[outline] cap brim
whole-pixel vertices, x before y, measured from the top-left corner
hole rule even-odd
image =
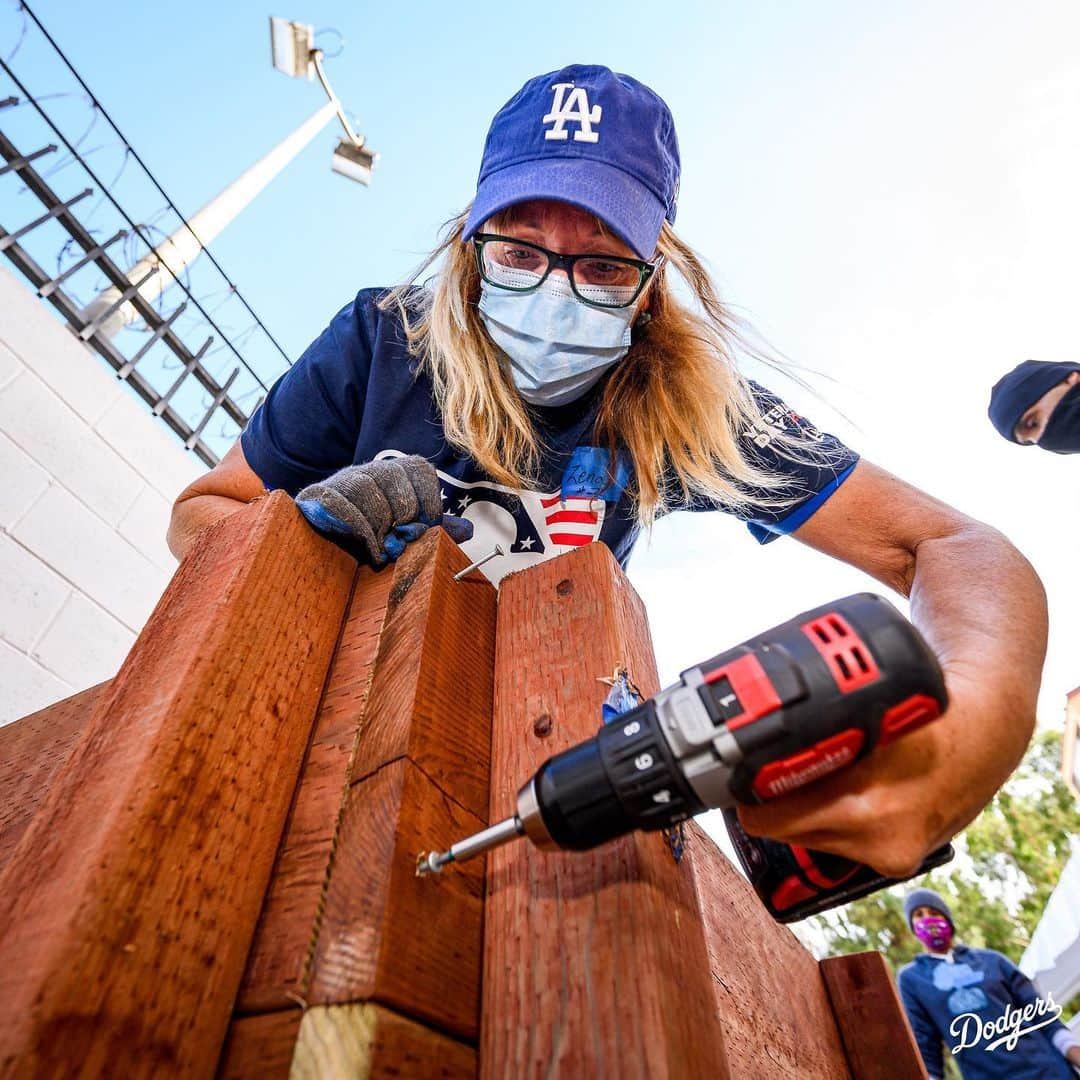
[[[646,187],[624,171],[592,159],[562,159],[532,160],[511,165],[487,176],[479,186],[463,235],[467,241],[492,216],[520,202],[538,199],[548,199],[567,203],[594,214],[634,251],[640,259],[652,259],[665,214],[664,204]]]

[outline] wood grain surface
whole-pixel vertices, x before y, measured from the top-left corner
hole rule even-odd
[[[469,564],[467,557],[441,529],[410,545],[398,561],[366,715],[351,774],[356,780],[406,755],[448,795],[480,819],[487,817],[495,614],[497,597],[494,587],[478,572],[457,583],[451,574]]]
[[[283,1010],[235,1019],[230,1027],[216,1075],[217,1080],[287,1080],[289,1074],[302,1017],[302,1010],[296,1006]]]
[[[374,1004],[348,1004],[336,1006],[310,1008],[305,1012],[290,1075],[292,1080],[388,1080],[405,1077],[429,1080],[472,1080],[476,1074],[476,1053],[474,1048],[466,1046]]]
[[[94,705],[109,683],[103,682],[35,713],[0,727],[0,871],[4,867],[18,841],[45,799],[55,774],[66,761],[85,729]]]
[[[119,672],[93,710],[87,732],[55,778],[49,796],[18,844],[0,880],[0,1001],[0,1072],[13,1076],[110,1075],[124,1078],[210,1075],[218,1058],[356,569],[354,561],[311,531],[285,493],[275,493],[209,528],[183,562]]]
[[[361,566],[327,680],[314,731],[248,961],[236,1010],[242,1014],[285,1009],[303,998],[306,973],[328,873],[331,854],[348,783],[349,767],[362,721],[394,573],[390,568],[379,572]]]
[[[415,875],[416,857],[480,829],[484,823],[451,800],[408,758],[386,765],[351,789],[326,897],[307,1003],[330,1004],[374,1000],[466,1039],[476,1039],[479,1028],[483,884],[482,858],[449,868],[440,875],[420,878]]]
[[[821,960],[820,967],[850,1062],[853,1075],[859,1080],[925,1080],[927,1073],[886,960],[881,953],[871,951]]]
[[[437,878],[416,879],[415,856],[482,828],[485,821],[457,800],[476,800],[479,786],[485,815],[492,703],[496,593],[486,579],[453,582],[452,574],[468,564],[467,558],[442,530],[434,530],[410,546],[390,571],[360,570],[319,709],[315,729],[247,969],[234,1028],[241,1040],[249,1015],[308,1003],[333,1004],[380,1001],[411,1017],[475,1041],[479,1029],[483,861]]]
[[[788,928],[772,920],[751,886],[696,823],[687,823],[684,860],[693,870],[712,975],[716,1022],[723,1028],[730,1074],[735,1080],[797,1076],[809,1080],[847,1080],[851,1076],[827,992],[816,962]]]
[[[690,865],[676,865],[661,835],[639,833],[587,853],[543,853],[522,841],[489,854],[480,1075],[493,1080],[505,1077],[724,1078],[728,1076],[721,1032],[716,1022],[709,964]],[[517,789],[547,757],[597,733],[606,687],[595,681],[623,663],[645,695],[659,688],[644,608],[604,544],[592,544],[502,580],[499,599],[490,815],[493,821],[513,811]]]

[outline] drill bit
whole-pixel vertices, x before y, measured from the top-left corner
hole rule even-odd
[[[452,862],[460,862],[502,845],[524,834],[524,828],[519,817],[515,815],[501,822],[453,844],[446,852],[431,852],[426,855],[421,854],[417,859],[416,874],[418,876],[441,872],[442,867]]]

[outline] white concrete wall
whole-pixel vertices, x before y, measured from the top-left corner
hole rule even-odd
[[[69,332],[21,278],[0,265],[0,724],[6,723],[114,675],[176,567],[164,540],[171,502],[205,467],[109,372],[101,360]]]

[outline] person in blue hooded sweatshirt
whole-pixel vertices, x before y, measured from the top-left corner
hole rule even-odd
[[[941,1080],[944,1074],[943,1043],[948,1046],[966,1080],[1068,1080],[1077,1076],[1071,1066],[1080,1066],[1080,1044],[1058,1018],[1060,1009],[1050,996],[1040,997],[1030,980],[998,951],[968,947],[956,940],[952,912],[939,894],[925,887],[909,892],[903,909],[909,926],[923,944],[924,952],[899,971],[898,980],[901,998],[931,1080]]]
[[[1035,445],[1058,454],[1080,453],[1080,364],[1067,362],[1059,363],[1025,360],[999,380],[993,388],[988,413],[994,428],[1008,441],[1022,445]]]

